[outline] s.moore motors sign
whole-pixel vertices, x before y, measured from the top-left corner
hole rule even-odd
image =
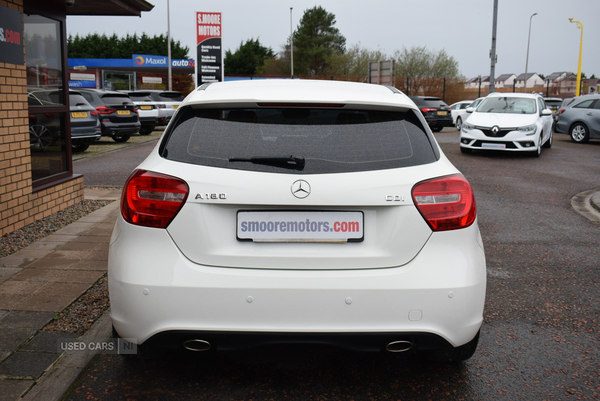
[[[197,48],[197,58],[198,63],[197,72],[197,86],[210,82],[219,82],[223,81],[222,35],[221,24],[221,13],[196,12]]]

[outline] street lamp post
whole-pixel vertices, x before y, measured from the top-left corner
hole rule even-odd
[[[577,28],[581,29],[580,49],[579,54],[579,59],[578,70],[576,88],[576,96],[580,96],[581,84],[581,73],[582,55],[582,51],[583,29],[583,24],[581,21],[573,20],[573,18],[569,18],[569,21],[577,23]]]
[[[523,92],[526,92],[527,83],[528,63],[529,54],[530,40],[531,28],[531,24],[533,16],[537,15],[537,13],[535,13],[530,16],[529,31],[528,40],[527,51],[526,64],[524,82],[524,88]]]
[[[292,13],[293,7],[290,7],[290,37],[291,43],[290,41],[291,61],[291,79],[293,79],[294,73],[293,53],[293,32]]]
[[[167,0],[167,9],[168,29],[168,33],[167,37],[168,41],[168,47],[167,45],[168,51],[168,90],[171,91],[172,89],[172,68],[171,63],[172,65],[171,56],[171,41],[170,20],[170,7],[169,0]]]

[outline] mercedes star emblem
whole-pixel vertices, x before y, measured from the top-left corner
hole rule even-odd
[[[297,180],[292,184],[291,191],[294,196],[300,199],[306,198],[311,192],[311,188],[308,182],[304,180]]]

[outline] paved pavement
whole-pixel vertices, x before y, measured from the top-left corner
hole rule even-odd
[[[115,220],[119,212],[119,202],[113,202],[10,256],[0,259],[0,400],[61,400],[96,354],[72,350],[60,352],[59,342],[78,335],[40,331],[56,315],[87,291],[107,270],[108,245]],[[574,210],[589,219],[600,224],[600,187],[574,196],[571,202]],[[109,314],[105,313],[77,342],[106,341],[111,337],[111,325]],[[119,190],[85,189],[85,199],[118,199],[121,195]]]

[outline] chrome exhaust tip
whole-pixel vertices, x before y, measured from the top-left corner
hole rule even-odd
[[[391,342],[386,346],[386,350],[389,352],[396,353],[405,352],[411,350],[413,347],[413,343],[409,341],[400,340],[402,341],[397,341]]]
[[[192,339],[194,340],[188,340],[184,342],[183,343],[184,348],[190,351],[200,352],[205,351],[207,351],[211,349],[211,344],[207,341],[196,339]]]

